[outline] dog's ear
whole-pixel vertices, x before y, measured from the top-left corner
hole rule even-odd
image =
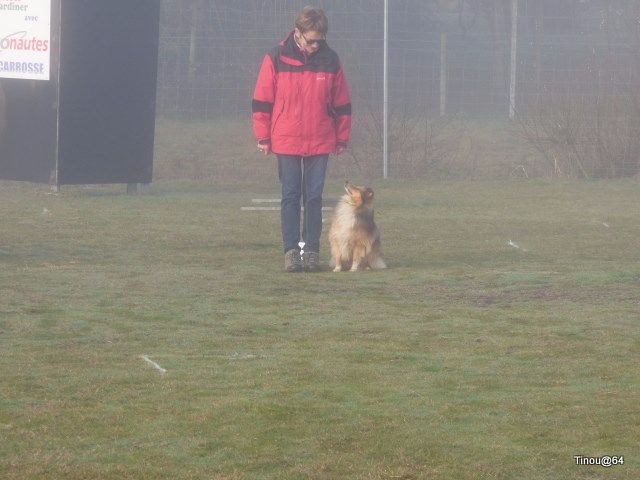
[[[364,193],[364,196],[365,200],[372,200],[374,197],[374,190],[369,187],[367,187]]]

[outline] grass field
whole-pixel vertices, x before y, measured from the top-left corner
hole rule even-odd
[[[65,187],[55,196],[46,187],[0,181],[0,479],[640,479],[640,185],[637,181],[567,182],[513,180],[501,182],[375,182],[379,225],[389,269],[383,272],[283,274],[278,212],[240,212],[254,197],[279,196],[276,184],[226,187],[198,184],[157,183],[144,195],[126,196],[122,187]],[[609,467],[575,465],[574,455],[624,455],[624,465]],[[337,197],[341,181],[328,184],[326,197]],[[144,354],[167,371],[162,373],[140,357]]]

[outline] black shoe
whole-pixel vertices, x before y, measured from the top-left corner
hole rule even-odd
[[[285,271],[290,272],[299,272],[303,270],[303,266],[301,257],[299,251],[295,249],[291,249],[285,253]]]
[[[318,252],[309,251],[305,251],[303,255],[304,267],[305,271],[310,272],[316,272],[320,271],[320,267],[319,254]]]

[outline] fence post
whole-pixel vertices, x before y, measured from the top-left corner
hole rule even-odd
[[[441,38],[440,61],[440,116],[445,116],[447,112],[447,72],[448,68],[447,61],[447,34],[442,31],[440,38]]]
[[[511,56],[510,79],[509,111],[509,119],[514,119],[515,115],[516,87],[517,75],[516,77],[517,59],[517,37],[518,15],[518,0],[512,0],[511,17],[512,21],[511,30]]]
[[[388,128],[389,130],[388,91],[388,83],[389,83],[388,68],[388,0],[384,0],[384,35],[383,58],[383,178],[388,179],[388,156],[389,150],[388,139],[389,135]]]

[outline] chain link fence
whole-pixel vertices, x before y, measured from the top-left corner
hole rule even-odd
[[[634,0],[394,0],[389,2],[389,46],[390,150],[389,171],[391,177],[465,178],[519,176],[544,176],[590,178],[633,176],[640,172],[640,2]],[[295,16],[307,2],[284,0],[163,0],[157,107],[158,122],[156,176],[162,178],[216,179],[221,181],[248,180],[273,176],[273,164],[256,156],[250,125],[250,108],[253,87],[262,56],[291,30]],[[373,178],[382,176],[383,0],[318,0],[314,4],[325,9],[330,21],[329,42],[342,58],[352,93],[354,109],[353,141],[349,153],[332,162],[330,175]]]

